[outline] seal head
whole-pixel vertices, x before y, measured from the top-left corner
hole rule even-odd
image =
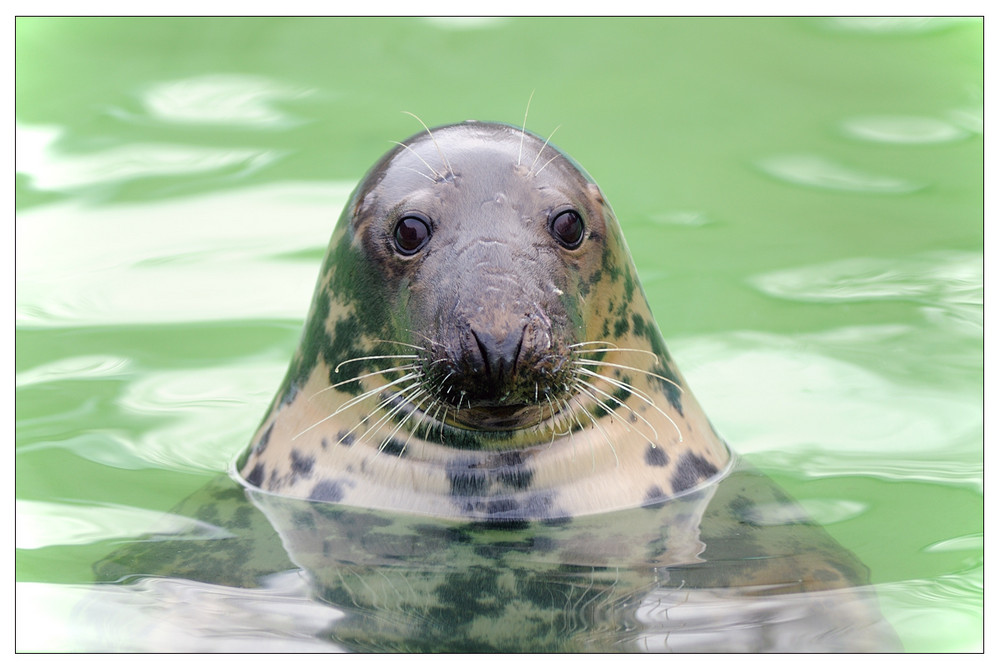
[[[250,484],[282,495],[444,515],[533,519],[603,511],[661,501],[693,488],[725,466],[730,454],[710,426],[669,357],[642,290],[617,221],[597,185],[577,164],[539,137],[508,125],[468,122],[423,132],[396,146],[371,169],[351,197],[331,239],[303,336],[285,381],[239,470]]]

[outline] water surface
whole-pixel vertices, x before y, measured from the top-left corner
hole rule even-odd
[[[150,649],[101,636],[73,615],[92,592],[93,564],[152,530],[211,541],[218,527],[167,511],[227,470],[265,411],[294,348],[327,239],[351,188],[390,144],[418,130],[407,109],[431,125],[473,118],[520,124],[533,91],[527,127],[554,140],[593,175],[615,207],[667,344],[716,427],[737,451],[783,486],[831,535],[868,565],[882,610],[909,651],[962,651],[982,645],[983,262],[982,21],[941,19],[385,20],[361,19],[17,19],[16,418],[17,645],[22,650]],[[229,636],[216,638],[218,650],[251,641],[239,628],[276,630],[239,647],[316,650],[315,637],[343,613],[308,602],[299,579],[276,575],[266,593],[246,594]],[[149,581],[150,600],[121,589],[100,599],[108,613],[191,593],[206,601],[231,601],[232,591]],[[179,647],[189,628],[160,623],[159,632]]]

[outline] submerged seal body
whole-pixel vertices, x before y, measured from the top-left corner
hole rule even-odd
[[[454,517],[520,520],[571,516],[640,506],[678,496],[724,469],[730,457],[670,358],[639,282],[618,222],[595,182],[569,158],[537,136],[508,125],[466,122],[415,135],[385,155],[362,180],[337,223],[319,278],[305,330],[285,380],[239,469],[250,485],[284,496]]]

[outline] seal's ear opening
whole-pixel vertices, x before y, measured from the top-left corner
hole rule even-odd
[[[595,201],[602,205],[606,203],[602,193],[598,185],[594,183],[588,183],[586,187],[587,187],[588,191]]]

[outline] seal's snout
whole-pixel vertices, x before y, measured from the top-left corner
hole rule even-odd
[[[520,329],[513,328],[498,336],[488,330],[478,331],[473,328],[471,334],[477,345],[483,364],[483,378],[491,385],[498,388],[509,382],[516,372],[518,360],[524,340],[526,325]]]
[[[475,405],[503,405],[511,403],[522,403],[517,391],[525,375],[531,373],[530,367],[535,356],[529,340],[526,350],[525,333],[529,327],[525,321],[518,319],[490,319],[491,322],[466,322],[459,346],[453,352],[453,380],[466,400]]]
[[[427,385],[444,403],[469,414],[459,417],[460,421],[470,424],[488,418],[490,412],[501,414],[544,403],[566,384],[566,365],[558,363],[566,356],[565,347],[558,344],[551,322],[546,318],[527,314],[525,306],[509,304],[503,309],[454,312],[447,320],[447,329],[438,337],[445,344],[432,346],[425,364]]]

